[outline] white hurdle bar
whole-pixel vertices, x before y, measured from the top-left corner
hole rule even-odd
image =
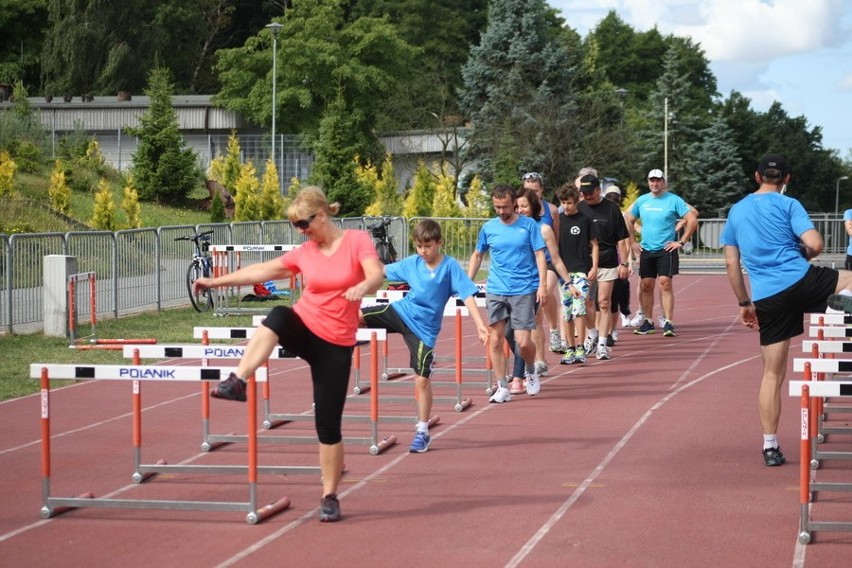
[[[819,354],[829,354],[852,353],[852,341],[804,340],[802,346],[804,352],[812,352],[815,347]]]
[[[246,522],[255,524],[290,507],[290,498],[284,497],[261,508],[257,508],[257,474],[262,468],[257,466],[256,380],[267,380],[265,369],[248,379],[247,398],[247,415],[249,438],[247,466],[214,466],[194,465],[170,466],[169,472],[247,473],[249,494],[248,502],[197,501],[95,498],[91,492],[72,498],[52,497],[50,493],[51,469],[50,402],[50,379],[133,380],[133,441],[136,470],[133,475],[134,482],[140,483],[169,467],[162,460],[154,469],[146,470],[140,465],[141,445],[141,382],[207,381],[220,380],[234,370],[230,367],[181,367],[133,365],[82,365],[35,363],[30,365],[30,377],[41,380],[41,467],[43,503],[40,514],[46,519],[79,507],[143,509],[226,511],[246,512]]]
[[[808,332],[808,338],[827,339],[829,338],[838,339],[852,338],[852,327],[834,326],[810,326]]]
[[[207,247],[212,257],[214,274],[219,275],[224,274],[240,268],[242,253],[286,252],[298,248],[299,244],[243,244],[233,245],[212,244]],[[216,298],[214,304],[214,314],[219,316],[232,315],[241,315],[267,312],[270,308],[251,308],[241,307],[240,292],[240,286],[216,289]],[[290,303],[295,302],[296,282],[298,276],[290,279]],[[237,307],[229,307],[228,294],[237,299]],[[233,254],[237,255],[236,264],[229,257]]]
[[[397,440],[396,435],[390,435],[383,439],[378,439],[378,424],[379,420],[390,421],[403,421],[394,420],[390,417],[380,418],[378,412],[379,397],[373,395],[370,399],[370,416],[360,416],[344,415],[344,419],[351,422],[369,422],[371,427],[371,437],[344,437],[345,442],[369,445],[369,450],[372,455],[376,455],[395,444]],[[250,339],[256,331],[257,327],[209,327],[199,326],[193,328],[194,338],[211,339]],[[386,341],[387,333],[385,329],[357,328],[356,335],[356,342],[369,342],[371,346],[371,380],[376,392],[378,381],[378,341]],[[271,413],[268,404],[270,387],[267,383],[264,392],[264,397],[266,401],[264,427],[277,423],[314,420],[312,414],[285,414]],[[271,441],[295,443],[316,443],[316,438],[311,436],[276,436],[262,439]],[[360,347],[356,345],[354,353],[356,370],[360,364]],[[373,378],[373,369],[377,377]],[[411,421],[411,417],[407,417],[407,421]]]
[[[840,532],[852,532],[852,522],[844,521],[814,521],[811,517],[811,503],[816,497],[816,493],[820,491],[852,492],[852,483],[839,483],[817,482],[813,480],[811,471],[813,468],[808,459],[812,452],[815,434],[815,403],[817,399],[827,397],[852,397],[852,382],[834,381],[804,381],[789,381],[789,395],[800,397],[801,403],[800,470],[800,526],[798,539],[801,544],[809,544],[813,531]],[[810,376],[811,370],[807,363],[803,371],[803,376]],[[839,455],[845,452],[831,452]]]
[[[208,359],[241,359],[245,353],[246,345],[222,344],[206,344],[166,344],[125,346],[123,352],[124,358],[155,359],[168,359],[173,358],[200,359],[206,368]],[[201,391],[202,403],[202,433],[201,450],[207,452],[226,444],[248,441],[246,435],[226,434],[222,435],[210,434],[210,416],[209,391],[205,383]],[[290,359],[296,357],[279,346],[270,353],[269,359]],[[269,381],[262,382],[264,415],[269,416]],[[263,428],[268,430],[280,424],[264,419]],[[275,438],[259,437],[260,442],[275,442]],[[316,468],[305,469],[304,473],[311,473],[319,470]],[[303,471],[295,471],[291,473],[300,473]],[[264,373],[268,369],[264,365]]]
[[[819,326],[826,325],[852,325],[852,315],[840,313],[811,313],[809,319],[810,324]]]

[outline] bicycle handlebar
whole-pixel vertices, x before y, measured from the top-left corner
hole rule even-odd
[[[392,219],[389,217],[384,217],[375,223],[371,223],[366,226],[367,229],[373,231],[371,230],[381,229],[388,226],[392,223]]]
[[[202,241],[210,241],[209,236],[215,232],[213,230],[209,230],[201,233],[196,234],[192,236],[186,236],[178,237],[174,238],[174,241],[191,241],[195,242]]]

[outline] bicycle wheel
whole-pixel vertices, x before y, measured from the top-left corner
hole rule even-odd
[[[393,244],[393,241],[388,237],[388,263],[392,263],[397,262],[398,258],[397,257],[397,253]]]
[[[192,306],[197,312],[205,312],[210,310],[213,306],[212,289],[207,289],[199,295],[196,295],[193,291],[193,286],[196,280],[202,276],[202,268],[198,262],[194,261],[188,267],[186,279],[187,288]]]

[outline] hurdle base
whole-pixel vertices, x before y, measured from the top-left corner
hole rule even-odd
[[[53,500],[52,498],[48,498],[45,503],[40,512],[41,518],[46,519],[52,518],[60,515],[72,510],[79,508],[81,506],[70,505],[66,505],[51,507],[50,504]],[[94,493],[90,492],[86,492],[73,499],[78,500],[90,500],[95,498]]]
[[[454,407],[456,412],[461,412],[470,407],[473,402],[471,398],[466,398],[459,401]]]
[[[221,435],[212,435],[208,434],[201,445],[201,450],[205,452],[213,451],[222,447],[236,442],[235,438],[235,433],[231,432],[232,433]],[[243,437],[243,441],[248,438]]]
[[[139,468],[132,476],[132,481],[138,484],[143,483],[156,476],[156,475],[161,472],[154,469],[144,472]],[[159,459],[155,464],[155,466],[163,466],[167,465],[167,461],[164,459]]]
[[[253,525],[258,523],[289,508],[291,503],[288,497],[283,497],[277,501],[269,504],[255,511],[249,513],[246,518],[248,523]]]
[[[273,420],[268,418],[262,422],[263,429],[268,430],[274,429],[287,424],[290,420]]]
[[[396,444],[397,442],[397,435],[391,435],[386,438],[371,446],[369,451],[371,455],[377,455]]]

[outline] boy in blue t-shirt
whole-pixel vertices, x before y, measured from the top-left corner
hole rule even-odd
[[[418,419],[416,435],[408,451],[414,453],[425,453],[430,445],[429,422],[433,400],[433,394],[430,379],[432,371],[433,351],[442,323],[445,306],[452,295],[462,299],[476,325],[480,340],[485,343],[488,336],[488,330],[479,312],[475,299],[478,288],[463,270],[455,259],[441,254],[442,234],[440,225],[434,220],[426,219],[419,222],[412,231],[417,253],[384,267],[387,279],[405,281],[410,287],[410,291],[399,301],[384,305],[362,307],[361,323],[371,328],[384,328],[389,332],[402,334],[410,353],[410,362],[416,376],[415,381],[417,391]]]

